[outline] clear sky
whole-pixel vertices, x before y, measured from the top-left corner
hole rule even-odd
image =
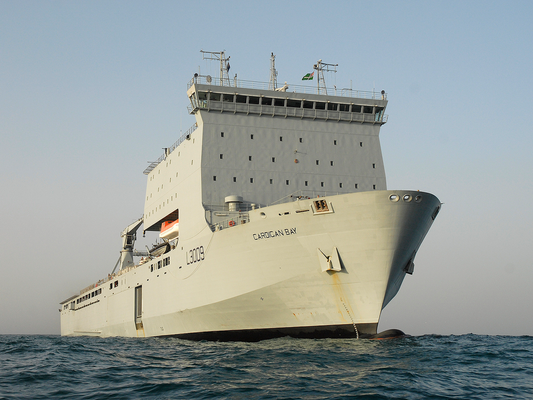
[[[388,91],[388,121],[380,132],[389,189],[421,189],[435,194],[445,204],[416,257],[414,276],[407,276],[398,295],[383,312],[380,329],[398,328],[412,334],[488,334],[533,335],[533,256],[533,171],[531,114],[533,89],[533,3],[529,1],[272,1],[266,2],[232,1],[171,2],[161,1],[0,1],[0,194],[1,225],[0,333],[59,333],[59,302],[110,273],[119,255],[122,229],[142,215],[147,161],[154,160],[195,122],[187,113],[186,82],[197,72],[216,74],[216,69],[203,62],[199,50],[226,51],[231,57],[231,72],[246,80],[269,81],[269,55],[274,51],[280,82],[299,84],[318,59],[339,65],[337,74],[327,76],[329,86]]]

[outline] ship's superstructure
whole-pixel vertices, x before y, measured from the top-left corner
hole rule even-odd
[[[432,194],[409,191],[387,191],[379,138],[380,127],[387,121],[385,93],[325,89],[320,80],[327,65],[320,60],[315,66],[318,87],[287,85],[277,87],[274,54],[271,59],[271,83],[265,84],[228,78],[229,58],[223,53],[203,53],[220,61],[220,78],[195,74],[188,85],[189,111],[196,116],[196,123],[145,170],[147,186],[143,219],[126,228],[119,272],[62,303],[61,324],[62,335],[137,336],[174,335],[189,338],[231,339],[256,339],[286,335],[309,337],[367,336],[375,334],[381,311],[397,292],[406,273],[412,273],[415,254],[440,208],[440,202]],[[157,231],[164,242],[137,264],[131,261],[136,231],[142,221],[145,231]]]

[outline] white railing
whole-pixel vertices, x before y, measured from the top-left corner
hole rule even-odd
[[[189,139],[191,134],[198,128],[197,123],[192,126],[170,147],[167,150],[157,161],[151,162],[149,166],[142,172],[147,175],[160,163],[178,147],[184,140]]]
[[[326,94],[335,96],[355,98],[387,100],[387,94],[383,92],[353,90],[348,88],[338,89],[336,87],[332,88],[322,88],[298,84],[288,84],[287,92],[310,94]],[[193,84],[200,84],[216,86],[242,88],[265,90],[269,90],[269,83],[263,82],[243,80],[241,79],[225,79],[221,81],[219,78],[208,76],[198,75],[191,79],[186,86],[188,90]],[[284,92],[278,92],[281,94]]]

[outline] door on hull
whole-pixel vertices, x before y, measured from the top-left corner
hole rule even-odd
[[[142,286],[139,286],[135,288],[135,320],[136,328],[138,329],[142,328]]]

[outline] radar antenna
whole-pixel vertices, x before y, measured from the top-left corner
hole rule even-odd
[[[225,51],[216,52],[212,52],[206,51],[201,50],[202,55],[204,60],[213,60],[220,61],[220,85],[224,87],[224,82],[227,82],[227,86],[231,86],[230,84],[229,75],[230,65],[229,60],[231,56],[225,57]]]
[[[272,53],[271,52],[270,65],[270,73],[269,90],[275,90],[277,87],[277,80],[278,72],[275,67],[275,58],[276,56]]]
[[[337,72],[336,68],[339,64],[331,64],[322,62],[321,58],[313,67],[313,69],[317,70],[318,74],[317,85],[317,90],[318,94],[321,94],[321,89],[323,89],[325,94],[327,94],[327,90],[324,76],[324,72],[332,72],[336,73]]]

